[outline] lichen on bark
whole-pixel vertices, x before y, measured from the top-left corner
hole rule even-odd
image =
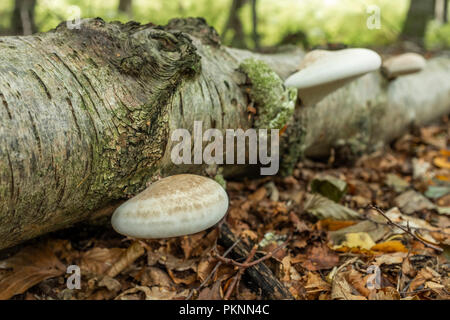
[[[255,103],[257,110],[257,118],[255,121],[255,128],[278,129],[282,129],[293,115],[297,96],[297,90],[293,88],[286,88],[280,78],[265,62],[252,58],[248,58],[241,62],[239,68],[247,75],[250,86],[248,92],[251,100]]]

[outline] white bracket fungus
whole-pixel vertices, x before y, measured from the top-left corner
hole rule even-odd
[[[285,80],[286,87],[294,87],[299,89],[299,95],[304,105],[314,105],[327,95],[355,79],[369,72],[379,69],[381,62],[381,57],[375,52],[371,50],[362,48],[354,48],[335,51],[330,51],[320,50],[312,51],[306,55],[301,65],[301,70],[293,74]]]
[[[407,53],[391,57],[385,60],[382,65],[382,72],[388,79],[392,79],[396,77],[409,74],[418,72],[422,70],[426,65],[426,61],[421,55],[414,53]]]
[[[181,174],[164,178],[152,184],[146,189],[117,208],[111,219],[112,226],[119,233],[131,237],[142,239],[167,238],[193,234],[204,230],[218,223],[225,215],[228,209],[228,196],[224,189],[212,179],[201,176],[189,174]]]

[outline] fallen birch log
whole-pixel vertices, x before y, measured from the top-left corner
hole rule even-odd
[[[253,58],[251,65],[257,69],[269,67],[284,79],[296,70],[303,56],[301,51],[270,55],[262,55],[225,47],[220,44],[218,34],[201,19],[174,19],[166,26],[106,23],[100,19],[82,20],[81,29],[68,29],[64,22],[53,31],[30,36],[0,37],[0,249],[51,231],[63,228],[91,217],[95,213],[111,213],[119,202],[141,191],[156,177],[185,172],[214,175],[222,171],[215,165],[175,165],[171,160],[171,150],[175,143],[170,138],[175,129],[184,128],[193,133],[194,121],[201,121],[204,129],[213,128],[220,130],[254,128],[257,122],[263,128],[262,115],[277,115],[277,125],[284,121],[287,128],[281,139],[281,168],[286,174],[301,156],[324,156],[333,148],[347,146],[356,154],[373,150],[403,133],[413,124],[422,125],[450,112],[450,57],[440,57],[429,60],[424,71],[388,81],[378,71],[370,73],[329,94],[314,106],[304,106],[279,85],[256,98],[252,95],[261,79],[252,76],[243,65]],[[226,165],[223,169],[224,176],[246,174],[250,167],[243,165]],[[283,103],[273,103],[277,100],[296,104],[294,117],[284,117]],[[272,97],[272,103],[264,102],[267,97]],[[256,115],[248,110],[253,105]]]

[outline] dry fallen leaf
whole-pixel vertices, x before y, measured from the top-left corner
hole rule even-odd
[[[190,258],[194,249],[199,246],[203,238],[205,237],[206,233],[205,231],[190,235],[181,237],[181,247],[183,251],[185,259],[186,259]]]
[[[203,289],[200,292],[198,297],[197,300],[222,300],[223,296],[223,293],[221,287],[221,280],[217,280],[212,286],[211,288],[207,287]]]
[[[217,259],[210,256],[209,256],[202,258],[198,264],[197,269],[197,278],[202,282],[206,280],[206,279],[210,274],[217,263]]]
[[[184,290],[181,292],[172,291],[168,289],[163,287],[159,287],[155,286],[150,288],[145,286],[137,286],[127,290],[123,292],[114,299],[117,300],[163,300],[184,299],[188,294],[188,290]]]
[[[411,278],[415,277],[417,273],[417,271],[412,264],[409,257],[406,257],[402,263],[402,271],[403,275],[405,275]]]
[[[307,196],[306,202],[304,206],[304,210],[319,219],[329,219],[331,218],[337,220],[349,220],[358,218],[361,216],[353,210],[339,204],[329,199],[318,194],[313,194]]]
[[[366,277],[364,276],[359,272],[352,268],[347,272],[345,274],[347,280],[349,284],[355,288],[360,294],[368,298],[370,291],[366,286],[367,280],[367,275]]]
[[[331,299],[344,300],[368,300],[363,296],[354,293],[357,293],[355,289],[350,286],[345,277],[345,273],[341,272],[336,274],[333,279],[332,284]]]
[[[252,201],[258,202],[262,200],[266,197],[267,193],[267,191],[265,187],[261,187],[252,194],[248,196],[248,199]]]
[[[398,300],[400,299],[400,295],[396,289],[392,287],[387,287],[377,290],[377,291],[372,297],[371,295],[371,300]]]
[[[421,269],[413,280],[412,280],[408,289],[408,292],[412,292],[415,291],[420,288],[424,285],[426,281],[434,279],[433,278],[433,273],[431,269],[427,267]]]
[[[0,277],[0,300],[5,300],[9,299],[15,295],[23,293],[33,286],[47,279],[59,276],[66,272],[66,267],[58,258],[55,254],[52,243],[50,242],[35,247],[30,246],[23,249],[13,256],[0,262],[0,269],[12,269]]]
[[[150,266],[137,271],[136,273],[132,275],[135,279],[139,281],[142,286],[151,286],[166,287],[171,288],[174,284],[167,273],[159,268]]]
[[[397,264],[401,264],[404,260],[407,255],[407,253],[401,252],[394,252],[396,253],[383,254],[376,257],[375,260],[376,264],[379,265],[385,264],[388,265]]]
[[[101,287],[105,287],[110,291],[117,292],[121,289],[121,285],[119,281],[106,275],[98,282],[98,286]]]
[[[197,280],[197,276],[195,272],[190,270],[179,271],[168,269],[167,270],[167,271],[170,277],[175,284],[184,284],[188,285],[192,284]]]
[[[305,231],[309,231],[310,229],[306,223],[297,216],[298,215],[293,212],[290,212],[289,215],[289,219],[293,224],[295,226],[295,230],[300,233]]]
[[[113,278],[119,274],[125,269],[130,266],[133,262],[145,253],[145,250],[142,244],[138,241],[134,241],[122,254],[112,265],[106,272],[108,276],[113,277]]]
[[[96,274],[102,274],[112,266],[120,257],[125,251],[127,249],[117,248],[102,248],[96,247],[87,251],[82,254],[81,259],[80,267],[82,272],[86,272]]]
[[[308,272],[307,275],[307,281],[305,287],[306,291],[309,293],[313,293],[323,291],[329,291],[330,289],[330,285],[320,277],[320,275],[314,272]]]
[[[401,212],[408,214],[412,214],[412,213],[426,209],[430,210],[435,208],[436,206],[423,195],[413,190],[409,190],[401,194],[394,199],[394,204],[400,208]]]
[[[334,252],[325,244],[322,244],[318,246],[309,247],[306,254],[305,260],[301,265],[308,270],[313,271],[321,270],[326,269],[330,269],[339,264],[339,259],[338,255]]]

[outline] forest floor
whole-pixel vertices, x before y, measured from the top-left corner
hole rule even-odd
[[[342,166],[333,157],[323,162],[304,161],[299,163],[292,176],[284,178],[272,176],[257,180],[227,182],[227,190],[230,197],[230,208],[225,222],[240,241],[254,247],[245,257],[224,258],[226,248],[218,244],[219,231],[216,227],[192,236],[135,243],[115,233],[109,225],[80,225],[33,240],[16,248],[0,261],[0,299],[264,299],[264,294],[245,271],[249,267],[258,266],[253,261],[259,257],[269,268],[274,276],[295,299],[450,299],[450,121],[447,116],[438,124],[412,130],[383,150]],[[79,266],[81,271],[81,289],[68,289],[67,283],[75,284],[73,274],[66,272],[69,265]]]

